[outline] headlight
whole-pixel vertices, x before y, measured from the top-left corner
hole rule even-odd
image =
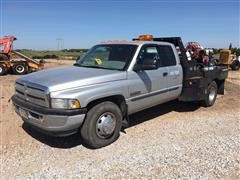
[[[80,102],[76,99],[51,99],[51,107],[57,109],[76,109],[81,107],[80,104]]]

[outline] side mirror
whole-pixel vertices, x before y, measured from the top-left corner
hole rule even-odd
[[[158,69],[158,64],[156,59],[139,59],[137,63],[135,64],[134,69],[135,71],[146,70],[153,70]]]

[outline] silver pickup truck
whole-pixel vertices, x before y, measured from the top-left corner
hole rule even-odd
[[[118,42],[104,43],[97,45],[92,48],[72,66],[49,69],[23,76],[16,80],[15,88],[16,92],[12,99],[16,112],[22,117],[23,121],[38,130],[54,136],[66,136],[80,131],[82,138],[86,144],[93,148],[97,148],[105,146],[115,141],[119,136],[123,122],[128,122],[128,115],[145,109],[177,98],[187,101],[201,101],[206,106],[212,106],[218,93],[223,93],[224,81],[227,75],[223,70],[215,65],[203,65],[203,67],[197,68],[201,72],[207,71],[204,66],[208,66],[208,70],[217,71],[216,75],[206,75],[206,72],[199,80],[199,73],[192,75],[194,70],[190,65],[186,66],[187,61],[185,56],[179,56],[174,43],[166,39],[151,41],[136,41],[120,43]],[[191,73],[183,73],[191,70]]]

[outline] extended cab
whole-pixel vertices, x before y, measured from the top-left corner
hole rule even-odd
[[[91,147],[96,148],[105,146],[115,141],[118,137],[123,124],[128,121],[128,115],[145,109],[177,98],[183,101],[200,101],[205,106],[210,106],[214,104],[216,97],[218,93],[224,94],[224,83],[227,76],[227,67],[222,67],[210,62],[206,64],[188,60],[180,37],[172,38],[151,38],[151,42],[143,39],[135,39],[131,42],[119,42],[103,43],[95,46],[88,51],[85,56],[79,59],[73,66],[56,68],[42,71],[23,76],[16,80],[15,88],[16,92],[12,99],[16,112],[21,116],[24,121],[42,132],[56,136],[65,136],[78,132],[80,129],[82,139]],[[177,46],[179,51],[175,50]]]

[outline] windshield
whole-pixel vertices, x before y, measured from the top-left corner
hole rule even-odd
[[[104,69],[121,70],[125,70],[128,66],[132,59],[135,52],[137,48],[137,45],[116,44],[109,44],[105,45],[98,45],[93,47],[85,56],[78,60],[76,64],[75,65],[83,67],[100,68]]]

